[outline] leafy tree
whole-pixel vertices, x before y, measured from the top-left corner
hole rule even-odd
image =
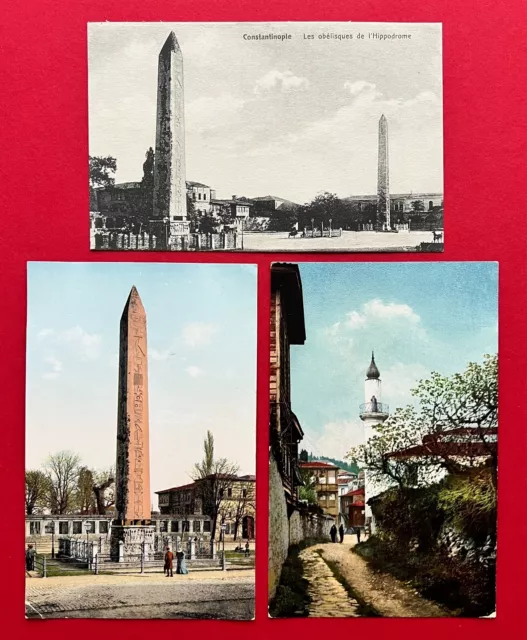
[[[383,423],[374,428],[375,434],[366,444],[355,447],[346,456],[366,469],[371,483],[390,481],[401,488],[434,482],[442,469],[451,474],[462,473],[470,466],[481,466],[482,450],[491,472],[493,491],[497,489],[497,448],[495,443],[497,431],[498,392],[497,385],[498,362],[497,355],[485,355],[482,363],[469,363],[464,373],[446,376],[433,372],[429,379],[420,381],[411,394],[418,400],[419,408],[409,406],[398,410]],[[444,446],[448,441],[448,432],[455,429],[463,437],[476,445],[473,450],[468,446],[463,448]],[[395,457],[391,454],[422,445],[424,439],[430,455],[409,457]]]
[[[235,506],[233,518],[234,522],[234,540],[236,541],[238,536],[238,532],[242,524],[245,515],[252,515],[256,510],[254,487],[254,482],[244,482],[242,483],[236,483],[236,489],[238,493],[235,497],[234,495]]]
[[[73,512],[75,505],[75,497],[79,472],[80,456],[69,451],[62,451],[55,454],[50,455],[44,466],[45,472],[48,479],[50,492],[50,509],[52,513],[60,515]]]
[[[151,146],[145,153],[145,161],[143,164],[143,177],[141,183],[142,188],[153,191],[154,187],[154,173],[155,155],[154,151]]]
[[[89,178],[91,188],[104,186],[105,187],[113,185],[115,181],[114,175],[117,168],[117,163],[116,159],[110,156],[106,157],[95,157],[89,156]]]
[[[228,491],[236,480],[239,469],[238,465],[230,462],[225,458],[216,458],[214,454],[214,440],[212,432],[208,431],[204,441],[203,458],[201,462],[195,464],[192,476],[197,485],[197,494],[202,503],[203,513],[210,516],[212,521],[211,528],[211,540],[215,540],[218,521],[221,514],[222,503],[228,497]]]
[[[216,233],[219,225],[218,219],[210,213],[204,213],[198,217],[198,231],[201,233]]]
[[[300,474],[303,484],[303,485],[299,487],[299,499],[307,501],[310,504],[317,504],[318,500],[317,495],[315,488],[316,483],[316,479],[310,470],[306,469],[300,469]]]
[[[303,449],[300,451],[299,460],[302,462],[307,462],[309,461],[308,454],[307,450]]]
[[[41,470],[29,470],[25,472],[25,503],[26,515],[33,515],[42,512],[48,506],[49,498],[49,482],[47,477]]]
[[[424,203],[420,200],[416,200],[411,203],[412,209],[415,212],[423,212],[425,209]]]

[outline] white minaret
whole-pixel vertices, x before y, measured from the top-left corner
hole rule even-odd
[[[380,377],[380,373],[376,365],[373,351],[371,361],[366,373],[366,378],[364,386],[365,392],[365,403],[360,405],[360,418],[364,424],[364,442],[366,443],[374,434],[373,428],[377,425],[383,423],[389,416],[389,409],[388,405],[382,403],[382,383]],[[367,504],[368,499],[379,492],[368,480],[368,474],[365,470],[364,486],[365,492],[365,515],[366,523],[370,522],[373,533],[374,525],[371,509]]]

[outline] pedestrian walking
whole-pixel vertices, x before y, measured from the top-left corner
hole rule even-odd
[[[185,557],[185,553],[181,547],[179,547],[176,553],[176,573],[185,575],[188,574],[188,570],[186,566]]]
[[[344,528],[342,523],[339,528],[339,535],[340,543],[343,543],[344,533]]]
[[[164,560],[164,572],[167,577],[173,577],[173,564],[174,554],[167,545]]]
[[[357,544],[360,543],[361,533],[361,527],[356,527]]]
[[[30,572],[35,570],[35,551],[32,544],[29,544],[25,554],[26,570],[26,571]]]
[[[245,545],[245,556],[248,557],[249,557],[250,553],[250,548],[249,541],[247,541]]]
[[[335,524],[334,523],[330,530],[330,534],[332,542],[335,543],[336,541],[337,532],[337,528]]]

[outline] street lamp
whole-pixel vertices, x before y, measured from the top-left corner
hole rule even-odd
[[[312,236],[314,239],[314,218],[311,219],[312,229]]]
[[[332,218],[330,218],[329,221],[329,237],[331,237],[331,235],[332,229],[331,231]]]
[[[55,557],[55,548],[54,541],[55,529],[55,525],[53,521],[53,527],[51,533],[51,556],[53,560]]]
[[[222,570],[226,571],[225,552],[225,536],[226,526],[225,522],[222,522],[220,526],[221,531],[222,545]]]

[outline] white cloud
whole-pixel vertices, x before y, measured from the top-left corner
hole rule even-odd
[[[347,81],[344,86],[349,92],[352,96],[356,96],[362,92],[368,92],[372,93],[375,97],[379,97],[383,95],[376,90],[376,85],[372,83],[363,80],[359,80],[351,83]]]
[[[41,378],[49,380],[58,378],[59,374],[63,368],[62,362],[54,356],[50,356],[45,358],[45,362],[49,365],[50,369],[44,373]]]
[[[356,312],[351,312],[348,316],[348,322],[349,326],[355,328],[359,317],[365,324],[369,318],[379,318],[385,320],[390,320],[396,318],[406,318],[411,324],[416,324],[420,322],[420,316],[414,312],[412,308],[406,304],[390,303],[386,304],[379,299],[372,299],[362,305],[362,316]]]
[[[429,378],[430,374],[430,370],[426,367],[418,363],[405,364],[397,362],[388,368],[383,368],[381,373],[383,388],[383,400],[389,404],[391,414],[398,407],[403,407],[409,404],[413,404],[415,400],[411,394],[411,390],[416,387],[419,380]]]
[[[71,328],[59,331],[47,328],[40,331],[37,335],[38,339],[48,341],[53,344],[59,346],[68,346],[77,355],[83,360],[93,360],[99,358],[100,354],[101,340],[101,336],[97,334],[92,334],[83,329],[79,324]]]
[[[326,456],[342,460],[351,447],[362,444],[364,440],[364,430],[362,422],[358,418],[355,420],[346,420],[330,422],[324,425],[320,434],[315,438],[311,438],[314,447],[313,454],[321,456]],[[309,449],[309,443],[305,444]]]
[[[254,93],[258,95],[274,90],[277,90],[284,93],[295,91],[308,89],[310,84],[307,78],[294,75],[291,71],[286,71],[282,72],[275,69],[270,71],[256,81],[254,89]]]
[[[192,348],[204,346],[210,343],[215,334],[218,332],[217,326],[210,323],[198,322],[188,323],[183,329],[182,336],[185,345]]]
[[[164,361],[168,359],[172,354],[169,350],[160,350],[153,348],[149,348],[148,353],[150,359],[156,361]]]
[[[194,378],[198,377],[203,373],[201,369],[198,367],[193,365],[189,365],[185,370],[190,377]]]

